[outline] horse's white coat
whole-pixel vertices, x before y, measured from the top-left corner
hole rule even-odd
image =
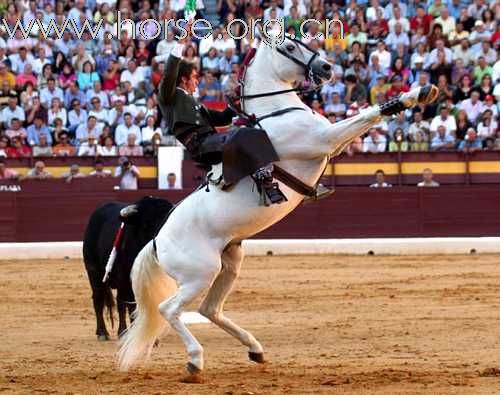
[[[119,362],[122,369],[128,368],[140,357],[150,352],[153,344],[163,328],[163,323],[158,318],[161,314],[183,340],[187,350],[191,368],[203,369],[203,348],[179,318],[186,305],[203,292],[209,289],[199,311],[217,325],[238,339],[253,353],[263,353],[263,347],[252,335],[235,324],[223,314],[223,305],[239,273],[243,256],[241,241],[273,225],[295,209],[302,202],[303,197],[283,184],[279,186],[288,198],[288,202],[267,207],[259,205],[259,197],[251,177],[241,180],[229,193],[212,186],[208,192],[202,189],[190,195],[173,212],[156,238],[157,260],[151,258],[155,256],[150,242],[136,259],[132,272],[132,283],[137,302],[137,316],[123,342],[119,355]],[[380,120],[380,109],[376,106],[365,110],[355,117],[333,124],[321,115],[313,113],[294,92],[265,98],[248,100],[244,104],[245,111],[260,116],[291,106],[305,107],[306,111],[294,111],[278,117],[265,119],[262,123],[281,159],[280,166],[309,185],[315,185],[322,173],[330,155],[338,153],[353,139],[366,131]],[[246,73],[244,94],[248,95],[291,88],[293,81],[302,78],[305,71],[299,66],[262,43]],[[300,46],[296,46],[293,55],[307,61],[311,54]],[[166,295],[175,291],[167,282],[167,277],[173,278],[177,284],[177,291],[167,299]],[[291,48],[291,41],[285,39],[282,48]]]

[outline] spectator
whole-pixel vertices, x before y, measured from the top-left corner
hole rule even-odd
[[[129,111],[124,114],[124,123],[118,125],[115,131],[115,141],[118,146],[121,146],[125,144],[127,140],[127,136],[132,133],[136,136],[136,144],[140,144],[142,141],[141,131],[137,125],[133,124],[133,120],[132,115]]]
[[[406,138],[402,128],[397,128],[394,132],[393,139],[389,144],[389,152],[404,152],[408,151],[408,141],[406,141]]]
[[[425,139],[424,132],[419,130],[414,134],[413,140],[410,144],[409,150],[413,152],[425,152],[429,150],[429,144]]]
[[[51,102],[51,106],[48,111],[48,125],[52,127],[56,126],[55,125],[55,121],[56,119],[60,119],[63,126],[67,126],[67,114],[66,109],[61,106],[61,102],[59,98],[58,97],[54,97]]]
[[[5,136],[1,136],[0,134],[0,158],[5,157],[9,156],[8,155],[9,138]]]
[[[145,80],[144,75],[142,69],[137,67],[135,60],[129,60],[127,64],[127,69],[123,71],[120,78],[120,82],[126,81],[130,81],[134,89],[139,89],[144,91],[144,86]]]
[[[466,112],[470,121],[474,124],[482,111],[483,105],[479,99],[480,95],[477,90],[471,92],[470,98],[465,100],[461,102],[460,108]]]
[[[363,143],[363,152],[378,153],[385,152],[387,143],[387,139],[384,135],[380,134],[376,128],[371,128],[367,137],[364,138]]]
[[[455,146],[455,138],[451,134],[447,133],[445,125],[440,125],[437,130],[437,134],[432,140],[431,146],[431,150],[436,151],[452,150]]]
[[[6,167],[6,164],[4,159],[0,158],[0,180],[14,180],[19,178],[19,174],[15,171]]]
[[[26,178],[29,179],[43,180],[47,179],[52,178],[52,174],[48,172],[45,167],[45,163],[42,161],[37,161],[35,164],[34,168],[33,168],[27,172]]]
[[[97,141],[96,137],[92,134],[90,134],[87,141],[83,142],[80,146],[78,150],[78,156],[97,156]]]
[[[101,160],[97,159],[95,163],[94,170],[88,175],[92,177],[103,178],[107,178],[112,176],[112,171],[104,168],[104,164]]]
[[[437,187],[441,184],[433,180],[433,173],[431,169],[427,168],[423,170],[422,179],[423,180],[416,185],[419,187]]]
[[[23,108],[18,105],[18,100],[16,92],[12,92],[8,100],[8,105],[2,110],[1,114],[1,118],[3,123],[6,128],[11,128],[11,120],[15,118],[23,122],[25,121],[25,112]]]
[[[177,180],[177,178],[175,173],[171,172],[167,174],[167,184],[166,189],[180,189],[176,186]]]
[[[406,122],[405,112],[401,111],[397,116],[388,123],[388,127],[389,137],[393,139],[395,139],[394,134],[397,129],[399,129],[403,132],[408,131],[410,126],[408,122],[407,120]]]
[[[97,154],[100,156],[117,156],[118,154],[117,148],[114,144],[113,138],[109,136],[104,139],[104,144],[98,146],[97,149]]]
[[[90,61],[86,61],[83,65],[83,69],[77,73],[77,78],[78,84],[81,90],[85,91],[92,87],[95,82],[100,80],[98,74],[94,70],[94,66]]]
[[[27,132],[22,126],[22,124],[20,120],[16,118],[12,118],[11,121],[11,127],[6,130],[5,135],[9,137],[9,138],[18,137],[22,139],[22,141],[26,141],[27,137]]]
[[[53,76],[47,79],[47,87],[42,89],[40,92],[40,96],[41,104],[47,107],[51,104],[53,98],[56,97],[62,102],[64,99],[63,91],[58,87],[56,86],[56,82]]]
[[[143,143],[150,143],[152,139],[153,135],[158,134],[161,136],[161,130],[159,127],[155,127],[155,118],[152,114],[146,118],[146,126],[141,129],[141,131],[142,139]]]
[[[373,188],[381,188],[392,187],[392,185],[386,182],[385,179],[385,172],[382,170],[380,169],[375,172],[375,183],[371,184],[370,187]]]
[[[72,99],[71,106],[72,110],[69,111],[68,116],[68,120],[69,130],[71,133],[75,133],[77,128],[88,120],[88,115],[86,110],[82,109],[80,100],[76,99]]]
[[[36,157],[49,157],[53,155],[52,147],[48,144],[47,138],[45,134],[41,134],[39,138],[39,143],[33,147],[33,156]]]
[[[140,177],[140,173],[137,167],[131,163],[127,157],[123,156],[119,158],[119,165],[115,171],[115,177],[120,177],[120,189],[131,190],[138,190],[138,178]]]
[[[8,84],[8,89],[14,89],[16,84],[16,78],[14,74],[8,70],[8,68],[4,61],[0,64],[0,87],[1,85],[2,87],[5,80]]]
[[[482,143],[481,139],[478,138],[476,131],[472,128],[470,128],[467,132],[465,139],[461,141],[458,147],[459,151],[470,152],[474,152],[482,149]]]
[[[222,88],[220,84],[212,72],[206,71],[199,85],[200,97],[202,101],[209,102],[216,102],[222,100]]]
[[[98,124],[97,126],[97,121],[95,116],[89,115],[85,124],[78,126],[75,133],[78,144],[80,144],[88,140],[91,135],[95,137],[99,136],[102,129]]]
[[[472,123],[469,120],[466,111],[462,110],[459,110],[456,116],[456,125],[457,123],[456,137],[459,141],[464,139],[468,129],[472,127]]]
[[[408,133],[410,140],[415,141],[416,139],[416,135],[418,132],[422,132],[422,137],[425,142],[429,140],[428,136],[430,131],[430,125],[428,121],[423,120],[423,112],[420,110],[415,110],[413,114],[413,123],[409,126]]]
[[[137,136],[133,133],[129,133],[127,137],[127,144],[123,145],[119,148],[119,155],[122,156],[143,156],[143,148],[135,143],[136,137]]]
[[[477,134],[480,139],[484,139],[488,137],[494,137],[496,131],[498,127],[498,123],[493,117],[493,112],[488,109],[483,112],[481,116],[481,120],[477,127]]]
[[[430,130],[434,135],[440,126],[444,126],[446,134],[450,135],[454,135],[457,129],[456,122],[455,118],[449,114],[449,108],[447,105],[443,105],[440,110],[439,115],[433,118],[430,126]]]
[[[70,168],[69,172],[65,173],[62,174],[62,178],[64,179],[66,183],[70,183],[75,179],[79,178],[83,178],[86,176],[80,172],[80,167],[78,164],[74,164],[70,166]]]
[[[72,145],[70,144],[69,139],[69,135],[64,132],[59,135],[59,138],[60,142],[56,145],[53,147],[53,151],[54,155],[59,156],[75,156],[76,154],[76,148]]]

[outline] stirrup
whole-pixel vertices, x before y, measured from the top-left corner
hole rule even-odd
[[[335,189],[326,187],[322,184],[318,184],[315,191],[316,192],[314,196],[306,196],[303,201],[303,203],[309,203],[326,198],[332,195],[335,191]]]

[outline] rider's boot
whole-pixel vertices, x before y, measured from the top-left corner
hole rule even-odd
[[[253,177],[258,187],[262,197],[262,203],[267,206],[268,205],[267,198],[271,204],[279,204],[287,201],[288,200],[281,190],[280,190],[277,182],[273,182],[272,167],[265,167],[258,170],[254,173]]]

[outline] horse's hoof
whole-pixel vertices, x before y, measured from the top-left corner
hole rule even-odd
[[[190,362],[188,362],[186,367],[187,371],[191,374],[201,374],[202,370],[197,367],[197,366]]]
[[[181,381],[182,383],[195,384],[201,384],[204,382],[203,378],[201,374],[189,374],[188,376],[184,377]]]
[[[420,89],[420,91],[418,99],[419,103],[424,104],[430,104],[434,102],[438,98],[439,94],[439,90],[435,85],[431,84],[427,85],[426,85]]]
[[[110,339],[108,335],[98,335],[97,337],[98,341],[109,341]]]
[[[186,383],[196,384],[200,384],[203,383],[203,379],[201,373],[203,371],[193,364],[193,363],[189,362],[186,367],[189,374],[189,375],[182,379],[181,382]]]
[[[249,359],[257,363],[265,363],[264,355],[263,353],[249,352],[248,355],[249,355]]]

